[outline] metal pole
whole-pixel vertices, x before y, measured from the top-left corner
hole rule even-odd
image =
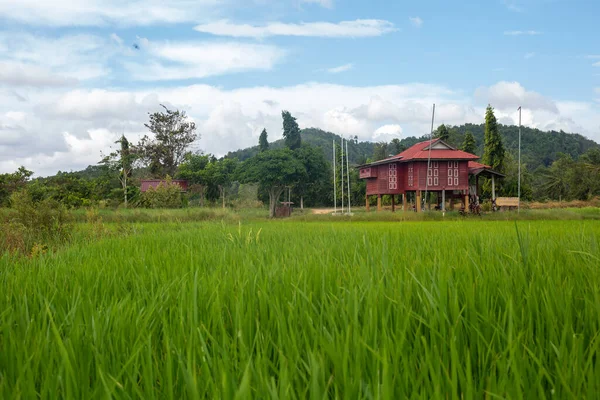
[[[518,150],[518,213],[520,213],[520,209],[521,189],[521,107],[518,108],[519,114],[519,129]]]
[[[341,211],[343,215],[344,209],[344,168],[343,170],[344,162],[344,149],[343,138],[341,138]]]
[[[348,212],[350,215],[351,211],[351,205],[350,186],[350,177],[349,170],[348,141],[346,141],[346,158],[347,172],[348,192]]]
[[[428,194],[428,186],[429,174],[431,158],[431,149],[433,136],[433,132],[435,113],[435,104],[433,104],[432,121],[430,135],[430,139],[429,150],[427,167],[426,178],[426,184],[425,195],[424,200],[426,201]],[[433,173],[432,176],[433,178]],[[424,211],[424,206],[423,209]]]
[[[334,214],[337,214],[337,199],[336,170],[336,155],[335,140],[333,140],[333,168],[334,188]]]

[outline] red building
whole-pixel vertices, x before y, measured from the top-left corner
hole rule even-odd
[[[366,195],[366,205],[369,210],[369,196],[378,196],[378,210],[381,210],[381,195],[392,195],[392,208],[395,209],[395,195],[402,195],[403,210],[407,210],[409,201],[414,204],[415,211],[421,211],[422,199],[425,192],[436,194],[441,208],[445,209],[446,200],[450,201],[451,209],[455,200],[459,198],[467,210],[469,206],[469,195],[477,196],[479,191],[478,182],[480,176],[492,177],[492,186],[495,186],[494,177],[502,175],[494,171],[488,166],[475,162],[479,157],[475,155],[459,150],[438,139],[432,139],[415,145],[395,156],[369,164],[360,166],[360,178],[367,180]],[[475,186],[470,188],[470,176],[474,176]],[[493,197],[495,200],[495,188],[493,188]]]

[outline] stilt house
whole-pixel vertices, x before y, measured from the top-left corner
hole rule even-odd
[[[381,209],[381,195],[392,195],[392,208],[395,208],[396,195],[402,195],[403,210],[407,211],[409,202],[413,204],[412,208],[416,211],[421,211],[424,193],[437,194],[437,204],[444,211],[447,200],[452,208],[456,199],[460,199],[465,209],[469,210],[469,201],[475,201],[479,194],[479,176],[492,178],[492,196],[495,200],[495,178],[504,176],[493,170],[489,166],[476,162],[479,156],[459,150],[439,139],[435,139],[418,143],[397,155],[359,167],[361,179],[366,179],[366,206],[369,210],[369,196],[378,196],[378,210]],[[471,175],[473,177],[474,185],[469,184]]]

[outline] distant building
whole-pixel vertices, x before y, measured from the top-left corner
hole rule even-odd
[[[381,195],[392,195],[393,209],[395,205],[395,195],[402,195],[402,203],[405,211],[410,197],[416,211],[420,211],[424,192],[437,193],[440,205],[444,209],[447,198],[452,208],[455,199],[460,199],[467,211],[469,207],[469,194],[476,200],[479,190],[478,180],[479,176],[491,177],[494,187],[494,177],[500,177],[504,175],[492,170],[489,166],[475,162],[481,157],[457,149],[438,139],[418,143],[399,154],[383,160],[360,166],[360,178],[366,180],[366,196],[367,210],[369,206],[369,196],[378,196],[378,210],[381,209]],[[470,189],[469,182],[469,176],[475,176],[475,186]],[[495,199],[495,189],[492,197]]]
[[[141,192],[147,192],[151,187],[155,189],[160,185],[166,185],[168,181],[159,179],[153,179],[151,180],[141,180],[141,189],[140,187]],[[171,180],[171,184],[180,186],[182,192],[187,192],[188,188],[188,180]]]

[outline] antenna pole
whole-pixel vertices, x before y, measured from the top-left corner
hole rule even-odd
[[[518,109],[519,113],[519,131],[518,148],[519,146],[518,153],[518,213],[520,213],[520,209],[521,189],[521,110],[522,112],[521,105]]]
[[[431,160],[431,151],[433,136],[433,132],[435,113],[435,102],[433,105],[432,119],[430,135],[430,140],[428,156],[427,170],[426,183],[426,187],[424,201],[427,201],[428,191],[428,185],[430,168]]]
[[[343,138],[341,138],[341,205],[342,215],[344,211],[344,159],[344,147]]]
[[[348,195],[348,213],[351,214],[351,204],[350,185],[350,181],[349,164],[348,141],[346,141],[346,161],[347,171]]]
[[[334,214],[337,214],[337,199],[336,170],[336,154],[335,141],[333,138],[333,168],[334,188]]]

